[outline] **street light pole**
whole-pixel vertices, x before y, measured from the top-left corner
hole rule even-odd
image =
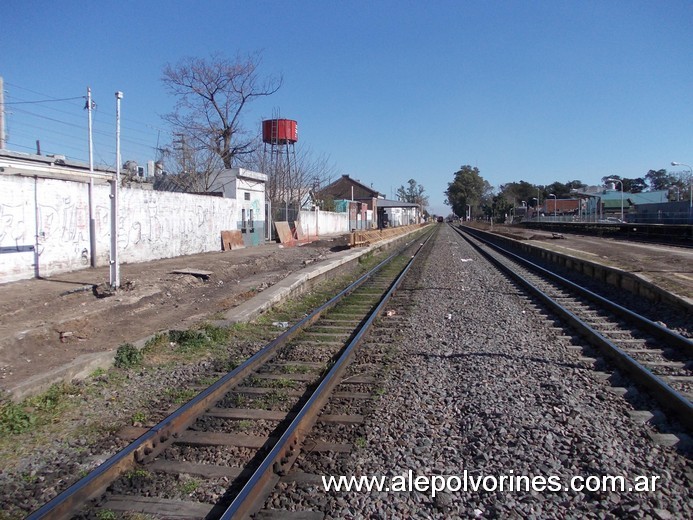
[[[623,185],[623,181],[619,179],[606,179],[606,182],[620,182],[621,188],[621,220],[623,223],[624,219],[624,204]]]
[[[691,175],[689,179],[690,188],[689,203],[689,208],[693,208],[693,169],[690,165],[674,161],[672,161],[671,164],[673,166],[684,166],[688,168]]]
[[[110,264],[110,285],[113,290],[117,290],[120,286],[120,274],[118,256],[118,238],[117,234],[118,228],[118,196],[120,180],[120,167],[121,163],[120,150],[120,106],[123,93],[119,91],[115,93],[116,101],[116,174],[111,186],[111,239]]]
[[[552,197],[554,198],[554,220],[556,220],[557,216],[557,196],[554,194],[552,193],[547,196]]]

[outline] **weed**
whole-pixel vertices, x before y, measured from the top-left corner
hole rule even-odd
[[[117,350],[114,362],[115,367],[125,369],[141,365],[144,356],[142,351],[130,343],[126,343],[119,346]]]
[[[286,392],[274,390],[269,392],[263,396],[259,403],[267,408],[270,408],[276,406],[281,403],[286,401],[289,398]]]
[[[231,406],[238,408],[242,408],[248,404],[249,400],[245,395],[239,394],[235,394],[229,399]]]
[[[213,376],[203,376],[198,379],[198,384],[201,386],[210,386],[214,383],[219,380],[219,377]]]
[[[182,352],[192,352],[200,349],[208,345],[209,339],[203,331],[193,330],[187,330],[183,331],[177,330],[171,330],[169,333],[169,340],[178,345],[175,351]]]
[[[357,437],[354,443],[356,447],[362,449],[366,447],[367,443],[366,439],[363,437]]]
[[[116,520],[117,516],[115,512],[109,509],[102,509],[97,512],[96,515],[97,520]]]
[[[246,430],[252,427],[253,425],[253,421],[247,420],[240,420],[235,423],[235,429],[238,430]]]
[[[285,373],[289,374],[293,374],[298,373],[303,374],[307,373],[311,371],[311,367],[304,365],[300,365],[291,364],[282,366],[281,370]]]
[[[164,333],[158,333],[146,341],[143,350],[144,352],[150,351],[167,343],[168,341],[167,335]]]
[[[150,477],[150,473],[147,470],[139,468],[135,468],[125,473],[125,477],[131,480],[138,478],[145,479]]]
[[[282,378],[271,380],[264,380],[263,386],[271,388],[296,388],[297,383],[291,379],[282,377]]]
[[[90,375],[90,377],[94,379],[99,378],[106,375],[107,371],[103,368],[97,368],[97,369],[93,371]]]
[[[182,494],[189,495],[193,493],[197,488],[199,483],[196,479],[192,479],[187,481],[180,484],[179,489]]]
[[[194,397],[198,392],[194,389],[178,388],[174,388],[166,391],[166,393],[170,396],[174,403],[180,404],[188,401]]]
[[[0,404],[0,433],[7,434],[20,434],[32,428],[36,422],[36,416],[28,412],[24,407],[12,402],[9,402]]]
[[[139,411],[134,413],[131,419],[131,423],[132,425],[143,424],[146,422],[147,418],[146,414],[143,412]]]

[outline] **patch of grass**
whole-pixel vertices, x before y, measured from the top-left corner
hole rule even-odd
[[[93,371],[90,375],[90,377],[94,379],[102,377],[107,375],[107,371],[103,368],[97,368],[97,369]]]
[[[137,479],[137,478],[141,479],[145,479],[151,476],[150,472],[144,469],[140,468],[135,468],[125,473],[125,477],[130,480]]]
[[[175,350],[178,352],[190,352],[195,351],[207,346],[209,343],[209,339],[203,331],[195,330],[171,330],[169,333],[169,338],[172,343],[176,343],[177,345]]]
[[[280,368],[283,373],[292,374],[298,373],[303,374],[311,372],[311,367],[304,365],[300,365],[288,364],[290,365],[285,365]]]
[[[126,369],[141,365],[144,358],[144,353],[139,349],[130,343],[126,343],[119,346],[117,350],[114,362],[114,366],[118,368]]]
[[[0,433],[5,434],[19,434],[29,430],[35,425],[37,419],[35,415],[31,413],[24,407],[16,403],[10,402],[0,404]]]
[[[147,340],[144,346],[143,351],[148,352],[156,349],[168,343],[168,338],[167,334],[163,333],[157,333],[152,337]]]
[[[132,425],[136,425],[140,424],[141,425],[145,423],[147,419],[147,417],[145,413],[141,411],[138,411],[133,414],[131,419],[131,423]]]
[[[362,449],[366,447],[367,443],[366,439],[363,437],[357,437],[355,440],[354,444],[357,448]]]
[[[280,390],[274,390],[263,395],[258,401],[258,404],[268,409],[281,403],[287,401],[288,397],[287,393]]]
[[[40,412],[52,413],[56,411],[60,405],[64,403],[66,399],[80,394],[80,390],[77,386],[67,383],[59,383],[53,385],[44,393],[31,398],[26,401],[33,408]]]
[[[197,489],[199,485],[198,481],[194,479],[191,479],[181,483],[178,487],[180,492],[185,495],[189,495],[193,493]]]
[[[185,403],[197,395],[198,392],[194,389],[180,388],[171,388],[173,389],[168,389],[165,393],[171,398],[174,403],[179,404]]]
[[[210,386],[214,383],[219,380],[219,376],[206,376],[202,377],[199,377],[197,383],[201,386]]]
[[[296,388],[297,383],[291,379],[282,377],[278,379],[266,379],[261,380],[263,386],[271,388]]]
[[[113,511],[109,509],[101,509],[96,512],[96,516],[97,520],[116,520],[117,518],[116,512]]]
[[[254,423],[250,420],[241,420],[236,422],[235,422],[234,426],[237,431],[247,430],[248,429],[252,427]]]

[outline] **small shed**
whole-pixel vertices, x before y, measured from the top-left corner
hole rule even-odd
[[[265,188],[267,180],[267,175],[262,173],[242,168],[223,169],[216,179],[210,191],[220,191],[224,197],[237,199],[237,229],[242,232],[244,246],[254,246],[264,243],[266,222],[265,211]]]

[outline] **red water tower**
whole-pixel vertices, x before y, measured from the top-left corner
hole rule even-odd
[[[295,144],[298,140],[298,126],[297,121],[288,119],[271,119],[262,121],[263,138],[263,142],[267,144],[276,145]]]
[[[274,238],[272,222],[281,221],[292,222],[298,219],[301,191],[302,187],[296,177],[296,161],[295,144],[298,140],[298,121],[280,118],[277,111],[273,118],[262,121],[262,136],[264,145],[265,163],[265,172],[269,176],[268,187],[268,199],[266,220],[268,231],[268,239]]]

